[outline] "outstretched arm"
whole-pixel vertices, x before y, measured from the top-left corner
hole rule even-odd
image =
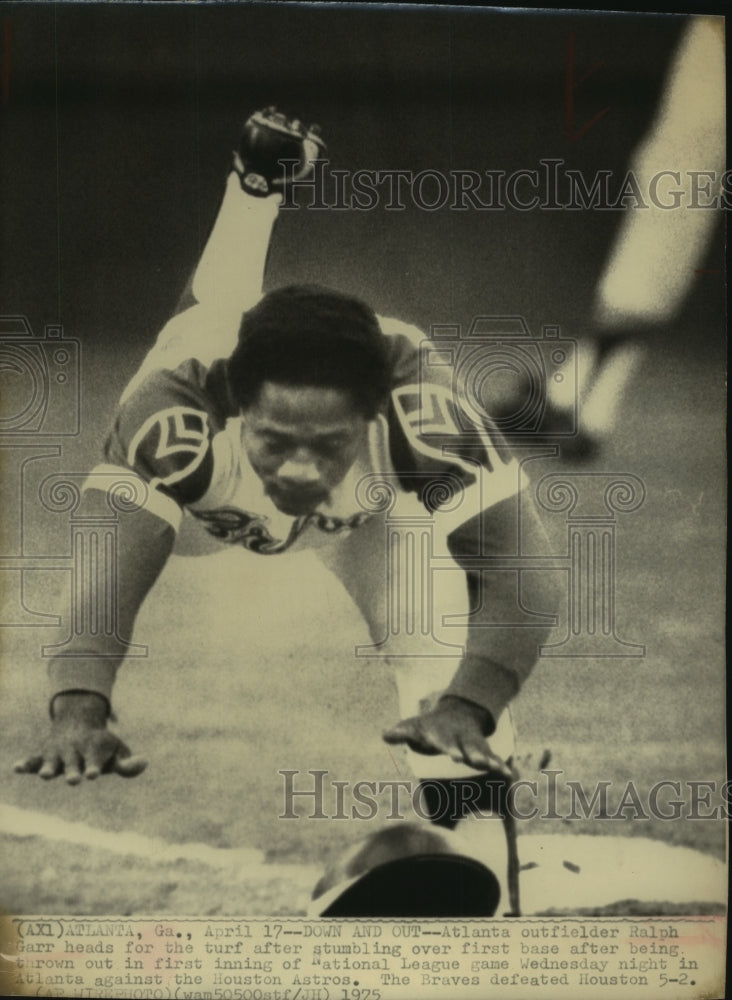
[[[106,464],[93,470],[78,515],[109,517],[110,507],[105,481],[138,479],[143,500],[136,510],[118,515],[116,545],[107,566],[109,574],[84,572],[74,582],[76,606],[102,609],[109,594],[115,595],[105,627],[75,635],[49,666],[51,728],[38,750],[16,764],[16,770],[51,778],[63,773],[71,785],[106,771],[131,776],[144,771],[145,761],[132,757],[126,744],[108,729],[113,682],[130,640],[138,610],[168,560],[184,506],[204,497],[213,476],[212,439],[231,415],[221,365],[235,344],[242,311],[255,304],[261,295],[267,252],[283,185],[306,175],[324,148],[317,132],[269,108],[248,118],[215,224],[192,280],[193,306],[167,323],[156,344],[125,391],[105,451]]]
[[[174,371],[154,371],[122,404],[105,447],[105,464],[96,467],[88,478],[76,517],[111,528],[75,561],[71,593],[71,638],[49,663],[51,728],[41,747],[16,766],[18,770],[50,778],[62,773],[71,784],[108,770],[127,775],[139,773],[145,764],[129,759],[129,748],[107,728],[116,673],[127,651],[138,611],[169,557],[184,507],[206,493],[213,471],[212,436],[222,418],[210,402],[203,365],[192,361]]]
[[[395,386],[390,414],[393,463],[406,489],[416,489],[445,533],[452,558],[465,570],[471,609],[464,657],[441,699],[426,712],[402,721],[384,735],[387,742],[405,743],[420,753],[445,753],[457,762],[509,776],[509,770],[491,750],[485,739],[494,733],[500,716],[532,669],[554,621],[557,597],[552,573],[533,574],[533,593],[540,604],[535,614],[522,609],[520,567],[515,563],[530,538],[532,555],[547,556],[547,541],[520,467],[490,418],[464,406],[450,366],[441,363],[446,344],[435,345],[405,328],[393,338]]]
[[[133,755],[123,740],[108,728],[115,674],[126,653],[138,609],[165,564],[174,542],[175,502],[162,496],[153,497],[151,505],[119,515],[112,551],[98,551],[96,573],[89,564],[75,567],[71,612],[76,621],[71,640],[49,664],[49,708],[51,719],[49,731],[40,739],[38,748],[14,765],[17,772],[36,773],[47,780],[63,773],[69,785],[109,772],[131,777],[143,772],[147,763]],[[110,518],[106,491],[91,487],[85,492],[77,516]],[[118,468],[117,478],[126,473]]]
[[[222,313],[240,314],[254,305],[261,296],[271,235],[286,183],[298,181],[310,173],[314,160],[323,155],[325,147],[317,126],[304,127],[301,122],[269,108],[252,114],[244,125],[240,145],[234,156],[222,203],[202,255],[179,306],[179,311],[196,303],[213,308]]]

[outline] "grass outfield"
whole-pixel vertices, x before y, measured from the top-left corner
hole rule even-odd
[[[394,780],[408,777],[404,755],[382,743],[379,733],[397,718],[393,680],[380,662],[353,660],[353,643],[368,642],[365,626],[339,584],[306,552],[281,561],[227,550],[216,558],[173,559],[141,612],[136,636],[149,645],[149,657],[129,660],[120,673],[116,697],[119,732],[151,762],[145,775],[130,781],[110,777],[74,788],[11,773],[11,762],[34,748],[47,723],[43,667],[37,649],[57,639],[52,628],[4,628],[0,708],[1,802],[114,831],[132,831],[173,841],[260,849],[271,862],[319,865],[332,850],[366,832],[363,821],[282,819],[284,782],[279,770],[327,769],[334,780]],[[644,372],[644,391],[629,394],[627,412],[612,449],[590,471],[625,471],[642,477],[647,496],[640,510],[617,518],[617,622],[621,638],[646,645],[646,656],[634,659],[542,659],[514,705],[523,777],[534,779],[542,752],[551,750],[550,768],[564,772],[558,782],[577,781],[590,793],[596,781],[612,782],[614,796],[632,781],[643,802],[654,783],[665,781],[685,782],[724,782],[724,506],[719,399],[707,369],[695,356],[669,357],[659,341]],[[224,878],[213,894],[203,887],[210,875],[192,873],[185,890],[175,889],[177,873],[146,871],[143,862],[105,861],[60,844],[6,839],[3,845],[0,906],[11,912],[55,908],[47,887],[54,882],[65,913],[151,910],[200,913],[231,894]],[[724,858],[726,826],[722,820],[536,820],[521,826],[525,832],[600,833],[652,837]],[[48,577],[32,570],[24,575],[23,602],[30,609],[48,608]],[[256,912],[288,905],[276,892],[259,901],[240,887],[235,895]],[[562,514],[547,525],[559,552],[567,527]],[[108,871],[123,873],[110,893]],[[34,550],[30,518],[26,523],[29,552]],[[57,538],[69,537],[65,521]]]
[[[352,642],[366,641],[365,627],[337,582],[306,554],[291,558],[289,566],[269,559],[256,562],[256,589],[246,585],[254,558],[228,552],[214,559],[196,560],[196,577],[190,575],[191,560],[174,560],[141,615],[138,635],[150,642],[150,657],[128,661],[118,680],[118,728],[134,749],[151,761],[147,772],[133,781],[110,777],[74,788],[4,771],[2,798],[7,803],[105,830],[136,832],[177,842],[197,842],[223,848],[255,847],[276,864],[320,865],[330,853],[367,832],[367,822],[279,818],[285,806],[282,769],[299,770],[298,787],[306,786],[308,769],[327,769],[334,780],[394,780],[409,777],[404,755],[380,742],[379,732],[394,720],[396,697],[388,670],[376,661],[356,663],[344,652]],[[547,780],[536,769],[545,750],[552,752],[548,768],[558,772],[556,810],[564,818],[571,812],[566,781],[579,782],[588,795],[597,781],[610,781],[611,812],[630,780],[647,806],[649,788],[660,780],[722,782],[725,768],[720,741],[711,739],[719,704],[695,696],[698,684],[715,684],[714,642],[708,633],[675,636],[673,650],[709,648],[695,676],[689,676],[663,642],[660,624],[656,636],[645,638],[652,652],[643,660],[614,661],[611,667],[588,660],[547,660],[536,669],[515,708],[522,776],[538,782],[540,807]],[[270,880],[243,880],[187,862],[173,866],[29,838],[3,838],[3,907],[12,912],[126,913],[303,912],[309,878],[281,877],[275,867]],[[34,745],[34,737],[45,725],[41,668],[29,665],[34,638],[29,630],[14,630],[3,677],[1,755],[7,763]],[[519,824],[523,833],[589,833],[652,837],[724,858],[725,828],[719,820],[539,819]],[[238,600],[243,612],[232,629],[231,605]],[[227,598],[215,585],[222,577],[232,582]],[[336,812],[333,797],[325,800],[325,812]],[[153,640],[164,629],[165,641]]]

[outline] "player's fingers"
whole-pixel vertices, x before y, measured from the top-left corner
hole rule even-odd
[[[473,767],[493,773],[509,781],[513,778],[510,767],[499,757],[492,753],[487,743],[481,739],[471,739],[467,738],[462,741],[462,760]]]
[[[85,762],[84,777],[88,780],[95,780],[101,774],[102,768],[99,762],[93,759],[89,759]]]
[[[147,768],[148,764],[147,760],[140,756],[135,756],[130,755],[122,757],[115,757],[114,766],[115,772],[123,777],[134,777],[140,774]]]
[[[313,161],[317,160],[322,154],[323,150],[322,145],[313,137],[311,132],[311,135],[303,141],[303,158],[306,171],[310,171],[313,167]]]
[[[400,721],[389,729],[382,733],[382,737],[385,742],[394,744],[406,742],[411,739],[416,739],[418,736],[417,722],[416,718],[410,718]]]
[[[58,754],[54,754],[45,757],[38,773],[40,777],[46,780],[54,778],[61,771],[61,760]]]
[[[412,751],[424,754],[439,754],[441,750],[435,748],[431,740],[427,738],[423,730],[418,717],[411,717],[398,723],[393,727],[382,734],[384,741],[390,744],[406,744]]]
[[[92,773],[87,776],[94,778],[100,773],[115,773],[124,777],[133,777],[143,772],[147,766],[147,761],[142,757],[134,756],[126,743],[112,734],[106,734],[106,739],[91,750],[87,755],[87,767],[92,766]]]
[[[22,759],[18,760],[13,763],[13,770],[17,773],[37,773],[43,764],[43,755],[35,755]]]
[[[433,713],[420,718],[422,732],[425,740],[431,748],[431,752],[435,754],[444,754],[457,763],[465,763],[465,757],[461,737],[461,731],[453,726],[445,724],[438,714]]]
[[[82,779],[82,758],[78,751],[73,747],[67,747],[64,751],[63,756],[64,772],[66,782],[71,785],[76,785],[80,783]]]
[[[462,748],[459,744],[457,735],[445,730],[431,721],[428,715],[417,719],[421,738],[421,742],[424,749],[420,748],[419,752],[425,753],[446,755],[456,762],[462,762],[463,758]]]
[[[86,748],[85,753],[85,765],[84,774],[87,780],[95,780],[101,773],[110,771],[114,769],[114,760],[115,744],[105,740],[103,743]]]
[[[451,760],[457,763],[470,763],[463,748],[459,740],[455,739],[455,740],[445,742],[445,747],[443,752],[449,756]]]

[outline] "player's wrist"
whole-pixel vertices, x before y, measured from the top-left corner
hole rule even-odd
[[[95,727],[104,727],[111,714],[109,702],[106,697],[96,692],[77,690],[71,690],[58,693],[52,697],[49,707],[51,718],[54,723],[78,723]]]
[[[254,197],[263,198],[268,197],[276,193],[263,175],[252,170],[243,162],[238,152],[234,151],[233,156],[232,169],[237,174],[241,188],[245,193]]]
[[[470,716],[477,724],[484,735],[490,735],[495,729],[495,723],[491,712],[483,706],[475,702],[457,695],[451,694],[445,694],[440,699],[439,704],[455,709],[466,715]]]

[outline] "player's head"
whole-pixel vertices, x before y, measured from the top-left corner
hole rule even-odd
[[[383,405],[391,384],[386,342],[373,311],[357,299],[315,286],[290,286],[269,294],[243,316],[238,343],[228,363],[229,383],[243,416],[243,439],[248,458],[276,506],[289,514],[305,514],[327,500],[332,490],[341,482],[352,465],[365,438],[367,426]]]
[[[355,406],[366,419],[373,419],[385,400],[391,385],[386,342],[373,311],[359,299],[315,285],[292,285],[269,293],[253,308],[243,315],[237,346],[228,363],[229,378],[234,395],[242,410],[246,410],[256,399],[265,381],[290,386],[311,386],[344,390],[350,395]]]

